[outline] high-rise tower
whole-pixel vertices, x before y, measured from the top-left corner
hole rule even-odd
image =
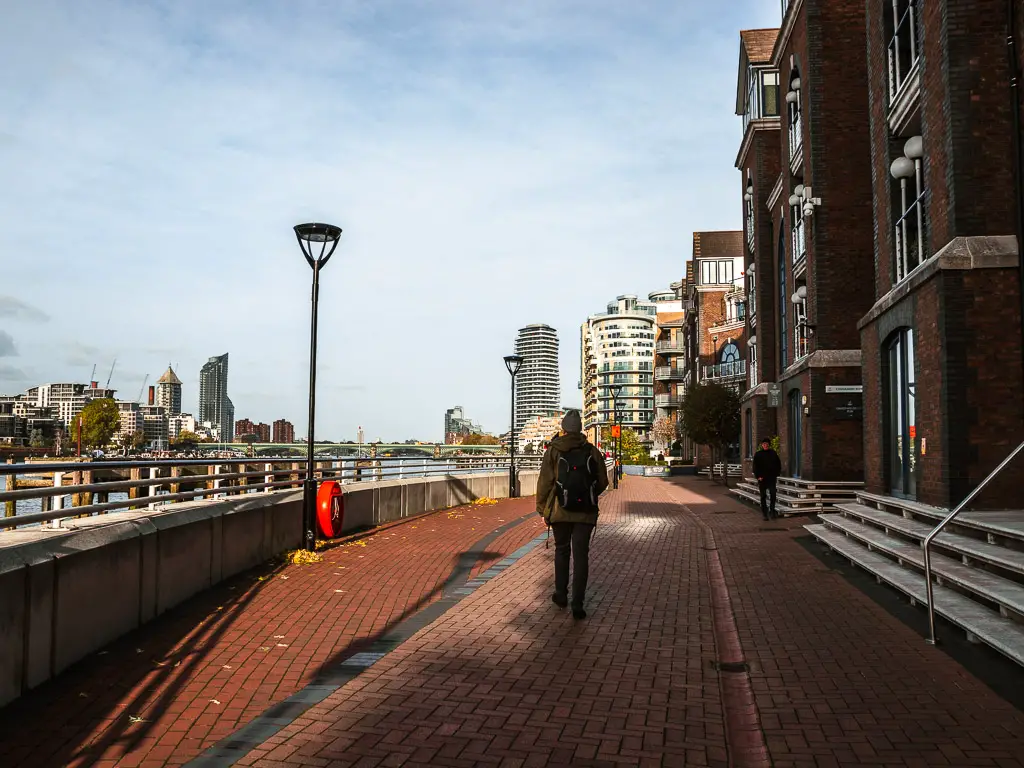
[[[558,338],[555,329],[545,324],[531,324],[519,330],[514,351],[525,359],[516,378],[516,394],[515,425],[517,432],[528,422],[539,416],[549,415],[558,412],[560,407],[560,386],[558,360]]]
[[[158,380],[156,388],[156,404],[165,408],[168,416],[176,416],[182,413],[182,383],[169,364],[167,371]]]
[[[200,370],[199,417],[200,422],[208,422],[219,430],[220,441],[229,442],[233,440],[234,417],[234,406],[227,394],[228,368],[228,353],[213,357]]]

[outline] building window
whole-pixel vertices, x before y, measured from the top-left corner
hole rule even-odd
[[[752,411],[749,407],[746,411],[745,425],[745,443],[746,457],[751,458],[754,452],[753,449]]]
[[[747,305],[749,309],[749,315],[753,318],[756,314],[756,285],[754,265],[752,263],[747,270]]]
[[[749,366],[750,376],[749,378],[750,388],[756,387],[758,383],[757,356],[757,352],[756,337],[752,337],[748,343],[749,351]]]
[[[891,176],[900,183],[894,210],[896,220],[894,237],[895,247],[894,284],[900,282],[925,260],[925,219],[923,173],[923,137],[916,136],[907,140],[904,146],[904,154],[893,161],[890,168]]]
[[[794,187],[793,193],[789,196],[790,218],[791,225],[790,230],[791,252],[794,276],[806,264],[806,257],[805,223],[802,214],[804,187],[801,183]]]
[[[894,102],[916,69],[920,58],[920,30],[918,13],[920,4],[919,0],[883,0],[892,5],[891,18],[888,13],[886,26],[890,36],[888,47],[888,76],[890,105]]]
[[[769,117],[777,117],[779,113],[779,80],[777,72],[749,65],[747,72],[747,94],[743,128],[745,133],[751,120]]]
[[[733,272],[733,260],[717,260],[707,259],[700,261],[700,285],[707,285],[730,284],[734,281]]]
[[[788,300],[786,274],[785,229],[785,221],[780,223],[780,230],[778,246],[779,311],[780,367],[779,371],[784,371],[788,365]]]
[[[797,360],[807,355],[809,351],[807,317],[807,290],[805,285],[799,284],[790,301],[794,306],[794,359]]]
[[[801,81],[798,69],[794,68],[791,73],[789,90],[786,95],[788,122],[789,156],[791,161],[797,156],[802,147],[802,116],[801,93]]]
[[[915,357],[913,333],[911,329],[905,328],[896,332],[891,338],[887,346],[888,387],[887,396],[888,423],[887,428],[891,489],[894,494],[911,497],[916,497],[917,454]]]
[[[744,195],[745,215],[746,227],[745,225],[748,248],[753,253],[754,247],[754,188],[748,172]]]

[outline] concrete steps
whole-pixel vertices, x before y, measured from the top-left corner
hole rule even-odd
[[[861,484],[850,482],[809,481],[793,478],[779,478],[777,485],[777,497],[776,510],[782,516],[818,514],[832,509],[835,505],[852,501]],[[731,491],[736,495],[760,508],[760,494],[756,480],[749,478],[739,483]]]
[[[1024,509],[993,512],[964,512],[932,542],[932,567],[935,578],[935,612],[967,631],[969,639],[985,643],[1024,665]],[[948,511],[915,502],[858,491],[856,501],[837,503],[832,512],[820,515],[820,524],[804,526],[815,538],[883,581],[905,593],[914,601],[926,602],[922,542]]]

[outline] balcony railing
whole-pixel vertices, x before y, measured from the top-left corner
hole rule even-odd
[[[683,380],[686,376],[686,371],[680,368],[666,367],[658,367],[655,372],[655,380],[662,381]]]
[[[918,31],[918,0],[911,0],[901,9],[894,3],[894,33],[888,45],[888,68],[889,100],[890,106],[894,103],[918,65],[920,56],[920,37]]]
[[[656,406],[662,408],[677,408],[681,407],[683,399],[682,396],[666,394],[655,395]]]
[[[659,341],[657,344],[656,349],[658,353],[671,353],[675,352],[682,353],[686,351],[686,345],[685,341]]]
[[[704,378],[710,380],[734,378],[746,375],[746,360],[722,363],[711,365],[704,366]]]

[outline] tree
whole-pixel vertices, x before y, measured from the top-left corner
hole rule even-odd
[[[108,445],[113,437],[120,430],[120,417],[116,402],[111,398],[99,398],[88,402],[79,415],[82,421],[82,442],[84,446],[94,448],[102,448]]]
[[[621,428],[621,445],[619,439],[612,437],[611,427],[603,427],[602,432],[602,445],[608,450],[619,443],[619,452],[623,464],[648,464],[652,463],[647,449],[641,441],[638,434],[632,428]]]
[[[735,391],[714,382],[705,382],[689,389],[684,397],[679,413],[683,430],[695,443],[708,446],[712,451],[712,475],[713,471],[715,449],[717,449],[722,460],[725,483],[728,487],[728,467],[726,463],[726,448],[729,443],[734,442],[739,438],[741,430],[741,422],[739,398]]]
[[[43,431],[39,429],[36,429],[31,432],[29,445],[33,448],[45,448],[49,442],[45,439]]]
[[[176,450],[187,452],[193,451],[202,439],[194,432],[183,430],[177,436],[171,443],[171,447]]]
[[[462,445],[496,445],[500,444],[500,440],[494,436],[475,433],[470,433],[472,434],[465,435],[462,440]]]
[[[126,452],[130,450],[136,451],[142,448],[145,443],[145,433],[139,429],[132,433],[125,433],[118,436],[117,440],[118,446]]]
[[[675,437],[676,431],[675,421],[665,416],[660,416],[653,422],[652,433],[655,443],[668,449]]]

